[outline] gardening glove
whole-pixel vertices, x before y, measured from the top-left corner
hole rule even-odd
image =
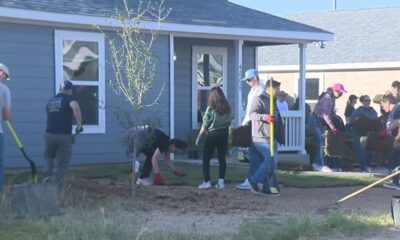
[[[265,119],[265,121],[269,123],[270,124],[274,122],[274,116],[270,115],[267,115]]]
[[[176,170],[173,170],[173,174],[178,177],[183,177],[187,175],[185,174],[181,173]]]
[[[155,173],[154,178],[154,185],[164,185],[163,180],[160,173]]]
[[[380,131],[379,130],[378,135],[380,137],[384,137],[388,135],[388,130],[386,129],[384,129]]]
[[[199,142],[201,138],[200,134],[198,134],[195,141],[195,145],[198,146],[199,144]]]
[[[332,132],[335,134],[341,133],[340,132],[340,130],[336,128],[335,128],[331,130],[333,131]]]
[[[83,133],[83,128],[82,124],[78,124],[75,130],[75,135],[77,135],[81,133],[82,131]]]

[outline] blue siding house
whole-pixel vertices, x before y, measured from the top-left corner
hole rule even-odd
[[[39,165],[43,164],[42,157],[46,116],[45,107],[47,100],[57,92],[59,83],[65,79],[71,79],[76,86],[76,95],[82,108],[85,131],[75,144],[72,164],[93,164],[123,162],[127,160],[121,138],[123,131],[113,113],[115,107],[127,106],[123,98],[114,93],[108,83],[114,79],[113,70],[110,63],[110,51],[104,34],[96,30],[93,26],[97,25],[109,30],[107,34],[113,34],[111,29],[119,26],[109,21],[109,16],[115,14],[115,9],[123,10],[123,0],[90,0],[82,1],[60,0],[9,0],[0,2],[0,61],[8,66],[12,75],[12,80],[7,83],[11,90],[13,115],[12,122],[28,153]],[[228,97],[235,115],[234,125],[240,124],[243,115],[243,106],[242,99],[246,99],[247,87],[242,88],[240,80],[243,70],[257,66],[257,47],[292,44],[298,46],[299,66],[301,74],[299,85],[300,95],[304,99],[305,48],[308,43],[333,40],[333,33],[324,30],[240,6],[225,0],[166,0],[164,6],[171,9],[171,13],[162,25],[160,35],[153,49],[158,57],[157,75],[155,80],[154,95],[164,82],[165,88],[157,105],[146,111],[143,117],[155,117],[161,120],[162,129],[175,137],[185,138],[192,130],[199,128],[198,113],[205,110],[207,90],[214,86],[221,86]],[[5,167],[22,167],[26,165],[8,131],[5,129]],[[304,151],[304,144],[299,136],[295,150]],[[151,30],[156,24],[150,21],[144,24],[144,30]],[[91,59],[84,66],[79,60],[82,56]],[[129,5],[133,8],[137,7],[138,0],[129,0]],[[300,135],[304,130],[304,126],[300,124],[298,128]],[[301,124],[303,115],[299,114],[297,121]],[[304,104],[300,104],[300,111],[304,111]]]

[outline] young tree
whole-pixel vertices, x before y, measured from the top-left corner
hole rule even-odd
[[[160,26],[170,13],[170,9],[164,9],[164,0],[157,1],[139,1],[138,6],[134,9],[129,6],[128,0],[123,0],[124,6],[124,10],[116,10],[116,14],[110,18],[110,22],[117,22],[118,26],[112,29],[116,34],[116,38],[111,37],[110,34],[105,34],[110,48],[112,66],[114,71],[115,79],[110,81],[110,86],[117,95],[122,95],[129,104],[131,108],[129,112],[133,112],[134,119],[124,118],[117,117],[121,125],[129,131],[130,139],[133,139],[132,196],[135,197],[135,189],[136,180],[135,167],[137,159],[139,143],[137,133],[138,128],[142,124],[141,113],[146,109],[156,104],[161,96],[165,83],[163,81],[162,86],[154,98],[150,99],[147,95],[153,89],[156,75],[157,65],[157,57],[152,48],[159,34]],[[156,23],[157,27],[155,29],[143,30],[143,22],[149,22]],[[101,28],[97,26],[100,31],[105,32]]]

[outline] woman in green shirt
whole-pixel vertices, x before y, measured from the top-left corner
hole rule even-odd
[[[230,105],[224,95],[223,91],[218,87],[213,87],[210,91],[208,99],[208,106],[203,118],[203,123],[195,143],[198,144],[200,138],[205,134],[205,142],[203,150],[203,172],[204,182],[199,187],[199,189],[206,189],[211,187],[210,178],[210,163],[211,157],[215,149],[217,149],[217,155],[219,163],[219,178],[215,188],[224,188],[224,180],[226,168],[226,158],[225,158],[228,148],[228,137],[229,127],[232,121]]]

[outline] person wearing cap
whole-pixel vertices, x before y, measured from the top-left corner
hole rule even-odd
[[[4,120],[10,120],[11,116],[11,96],[9,88],[5,85],[5,81],[10,79],[10,73],[8,69],[4,64],[0,63],[0,195],[3,191],[3,173],[4,141],[3,130],[1,125],[1,121]]]
[[[328,126],[330,130],[337,134],[340,131],[334,124],[332,117],[335,113],[335,100],[340,97],[347,92],[342,84],[336,82],[332,87],[328,88],[326,92],[324,92],[319,96],[318,101],[313,110],[310,116],[309,121],[309,125],[313,132],[314,138],[315,136],[317,146],[316,147],[317,151],[314,160],[313,167],[314,171],[329,172],[333,171],[329,167],[325,165],[323,157],[324,156],[323,149],[324,138],[323,134],[325,130],[325,126]]]
[[[284,111],[288,111],[289,109],[288,104],[286,100],[287,93],[283,91],[279,91],[277,94],[277,106],[280,112]]]
[[[282,120],[278,109],[276,105],[276,100],[273,96],[279,91],[280,83],[271,78],[266,82],[265,94],[258,96],[252,103],[250,110],[250,118],[252,125],[252,142],[250,146],[250,168],[254,169],[248,179],[251,191],[257,194],[262,194],[268,196],[279,196],[280,194],[278,184],[276,180],[275,173],[277,166],[277,143],[283,143],[279,137],[281,136],[280,132],[282,129]],[[274,149],[271,149],[270,134],[270,124],[274,124]],[[270,101],[273,101],[274,107],[274,111],[271,115],[270,108]],[[272,96],[269,95],[272,86]],[[274,155],[270,156],[273,150]]]
[[[251,124],[249,113],[251,104],[256,97],[262,95],[264,91],[264,88],[260,82],[259,76],[258,75],[258,71],[255,69],[248,69],[245,73],[245,75],[243,79],[242,78],[242,82],[246,82],[249,87],[250,85],[250,90],[247,97],[247,101],[244,118],[242,122],[242,125],[246,125]],[[247,178],[241,183],[234,186],[238,189],[246,190],[250,189],[250,186]],[[248,155],[248,148],[239,148],[239,153],[244,159],[246,155]],[[254,172],[254,170],[250,165],[249,171],[249,175]]]
[[[66,80],[61,83],[59,92],[47,102],[46,110],[47,116],[47,123],[45,135],[45,152],[44,150],[45,165],[44,182],[49,181],[55,181],[62,187],[64,179],[72,154],[73,134],[72,136],[73,119],[75,119],[77,126],[75,130],[75,134],[78,134],[83,131],[81,111],[78,103],[73,96],[73,90],[74,84],[70,81]],[[57,172],[55,178],[53,176],[53,170],[56,159],[57,161]]]
[[[349,121],[350,126],[357,122],[363,116],[369,119],[370,119],[374,120],[378,118],[378,115],[376,111],[370,106],[371,100],[369,96],[367,95],[361,95],[359,101],[363,105],[359,107],[353,112]],[[372,152],[371,151],[367,151],[361,142],[360,139],[362,136],[358,133],[354,131],[353,132],[353,136],[354,136],[358,152],[360,163],[360,171],[363,172],[371,172],[371,169],[370,164],[372,156]]]
[[[357,102],[358,97],[356,95],[352,94],[351,94],[348,99],[345,110],[344,114],[346,123],[346,125],[349,125],[350,119],[352,114],[355,109],[355,107],[354,107]]]

